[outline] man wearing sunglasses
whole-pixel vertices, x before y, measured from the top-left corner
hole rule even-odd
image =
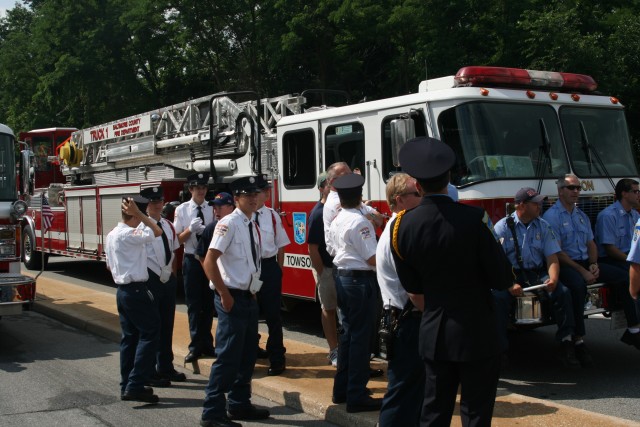
[[[629,274],[629,265],[627,261],[627,255],[630,251],[635,225],[640,218],[640,215],[637,210],[640,206],[638,181],[626,178],[618,181],[615,188],[616,202],[603,210],[598,215],[595,230],[595,235],[600,257],[599,262],[601,267],[606,264],[624,270],[625,274]],[[615,294],[615,299],[623,306],[628,327],[621,338],[622,342],[640,349],[640,321],[636,313],[634,303],[627,289],[628,277],[622,286],[613,284],[612,288]]]
[[[593,367],[593,361],[582,338],[586,335],[584,316],[584,310],[587,293],[587,286],[595,283],[604,282],[617,286],[622,286],[628,281],[625,271],[608,264],[598,264],[598,253],[589,218],[577,205],[580,193],[582,188],[578,177],[572,174],[568,174],[557,181],[558,199],[554,205],[546,211],[543,217],[552,227],[558,239],[562,251],[557,254],[561,265],[560,272],[560,281],[570,290],[572,297],[575,332],[574,338],[575,354],[582,367]]]

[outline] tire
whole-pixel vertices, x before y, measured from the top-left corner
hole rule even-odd
[[[42,264],[42,256],[41,252],[35,250],[36,244],[35,238],[35,234],[31,227],[27,226],[23,229],[22,238],[22,256],[23,262],[26,268],[30,270],[41,270]]]

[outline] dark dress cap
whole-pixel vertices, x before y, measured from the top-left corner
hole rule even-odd
[[[150,201],[162,200],[164,198],[163,195],[163,188],[159,186],[154,186],[156,187],[151,187],[145,188],[141,190],[140,195]]]
[[[146,198],[140,195],[136,195],[128,197],[134,201],[138,208],[141,212],[146,214],[146,211],[149,200]],[[124,199],[127,199],[127,197],[124,197]]]
[[[444,174],[452,168],[455,162],[455,154],[451,148],[446,144],[434,138],[420,137],[409,140],[401,149],[399,153],[400,164],[404,172],[417,179],[424,180],[429,180]]]
[[[536,203],[540,203],[546,199],[547,197],[539,194],[537,191],[529,187],[519,189],[514,198],[515,203],[517,204],[529,201],[532,201]]]
[[[257,185],[257,176],[245,176],[237,179],[230,183],[230,187],[233,194],[237,195],[242,194],[249,194],[261,192]]]
[[[270,183],[266,174],[261,174],[256,177],[257,187],[261,190],[272,187],[272,184]]]
[[[208,184],[209,177],[209,173],[205,172],[200,172],[189,175],[186,179],[189,186],[206,185]]]
[[[356,197],[362,195],[362,188],[364,184],[365,180],[360,174],[351,173],[346,175],[341,176],[334,181],[333,186],[341,197]]]

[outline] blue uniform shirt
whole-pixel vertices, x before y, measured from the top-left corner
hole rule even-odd
[[[309,215],[307,244],[317,244],[318,246],[319,254],[325,267],[333,267],[333,258],[328,254],[326,246],[324,229],[323,214],[324,204],[319,201],[314,207]]]
[[[629,253],[627,259],[627,261],[638,264],[640,264],[640,219],[635,225],[634,232]]]
[[[626,212],[620,202],[616,202],[604,209],[598,214],[596,224],[596,241],[598,245],[599,257],[607,257],[603,244],[612,244],[625,254],[629,252],[633,235],[634,226],[640,218],[640,214],[633,208],[630,212]]]
[[[539,269],[544,267],[546,261],[546,257],[561,251],[560,247],[551,226],[542,218],[537,218],[532,221],[526,226],[521,222],[515,212],[510,216],[514,217],[516,234],[523,262],[524,269]],[[507,256],[513,267],[519,269],[520,267],[517,260],[513,238],[511,231],[508,226],[505,218],[502,218],[494,227],[497,236]]]
[[[595,238],[593,234],[588,216],[576,206],[570,214],[562,204],[559,199],[553,206],[546,211],[543,217],[549,224],[559,239],[561,249],[573,260],[584,260],[588,259],[587,243]]]

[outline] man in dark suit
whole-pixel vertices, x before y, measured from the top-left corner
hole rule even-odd
[[[447,196],[448,173],[455,161],[455,155],[449,146],[432,138],[421,137],[409,140],[400,151],[400,162],[403,170],[417,180],[417,188],[423,197],[421,203],[414,209],[400,213],[392,227],[392,251],[401,283],[417,306],[424,309],[420,330],[419,349],[426,371],[426,386],[421,418],[421,426],[449,426],[454,408],[458,386],[462,385],[460,410],[463,426],[490,426],[498,381],[500,358],[493,299],[490,289],[507,289],[511,284],[511,267],[491,230],[491,224],[487,214],[478,208],[457,203]]]

